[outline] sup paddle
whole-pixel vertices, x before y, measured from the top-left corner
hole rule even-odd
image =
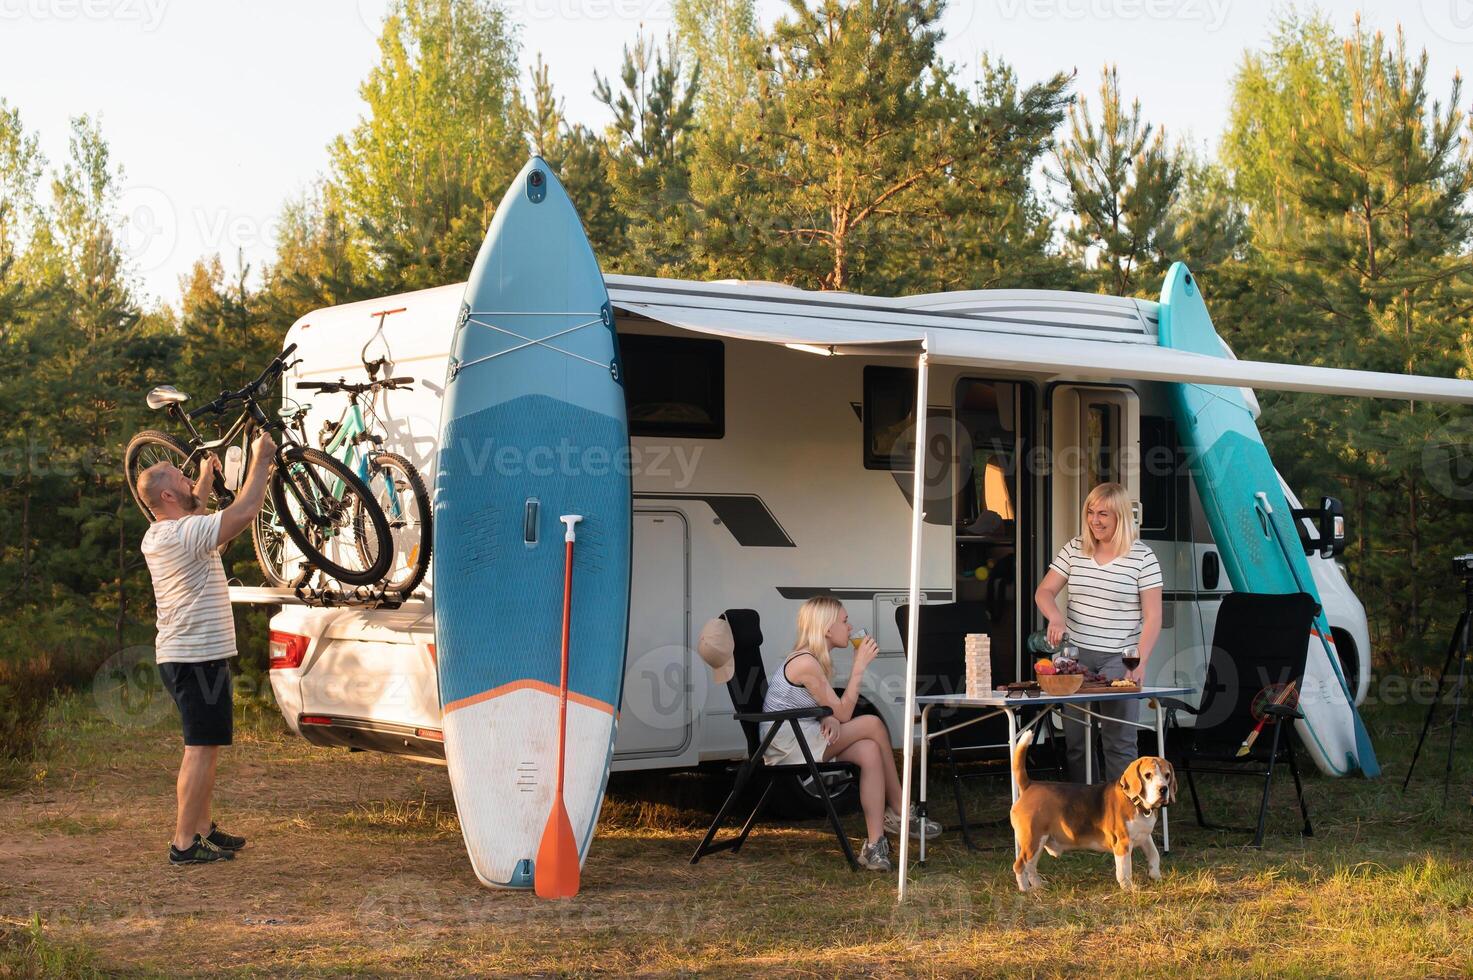
[[[1244,757],[1249,755],[1254,744],[1264,728],[1270,717],[1270,712],[1264,711],[1256,725],[1250,732],[1236,752],[1236,757]],[[1272,700],[1269,705],[1284,705],[1297,695],[1297,683],[1292,681],[1282,687]]]
[[[1312,627],[1312,634],[1318,638],[1342,691],[1351,714],[1356,750],[1356,764],[1366,778],[1375,778],[1381,774],[1368,731],[1355,706],[1355,692],[1350,690],[1340,668],[1338,655],[1328,639],[1328,630],[1320,631],[1318,621],[1323,614],[1322,607],[1316,614],[1316,622]],[[1257,505],[1262,513],[1283,558],[1301,592],[1310,592],[1300,575],[1277,524],[1273,519],[1274,512],[1265,492],[1259,491],[1255,495]]]
[[[580,886],[580,856],[563,796],[566,747],[567,710],[569,683],[569,650],[574,543],[576,539],[575,527],[583,518],[578,515],[565,515],[559,518],[565,525],[565,571],[562,628],[560,698],[558,732],[557,778],[552,808],[539,845],[534,871],[534,889],[537,896],[544,899],[570,898],[576,895]]]

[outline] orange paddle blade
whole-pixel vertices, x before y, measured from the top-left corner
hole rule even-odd
[[[563,800],[560,793],[556,798],[539,846],[534,871],[534,890],[538,897],[546,899],[571,898],[578,893],[580,885],[580,862],[577,844]]]

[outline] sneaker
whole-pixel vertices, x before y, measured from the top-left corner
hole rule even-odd
[[[212,823],[210,832],[205,839],[210,843],[222,850],[234,852],[243,849],[246,844],[246,839],[242,836],[232,835],[219,830],[216,824]]]
[[[920,817],[917,806],[912,803],[911,810],[911,823],[910,832],[912,837],[919,838],[924,833],[925,839],[930,840],[939,836],[942,831],[942,827],[937,821]],[[899,835],[901,828],[901,815],[887,807],[884,817],[884,827],[887,833]]]
[[[889,858],[890,850],[888,838],[881,836],[876,842],[863,844],[858,859],[859,866],[869,870],[887,872],[893,869]]]
[[[169,849],[169,860],[172,865],[181,865],[234,859],[234,852],[221,849],[200,835],[196,834],[190,847],[180,850],[171,843]]]

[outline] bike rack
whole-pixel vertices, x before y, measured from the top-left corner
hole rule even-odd
[[[302,603],[309,606],[330,608],[337,607],[355,607],[396,609],[417,596],[411,593],[386,589],[380,586],[361,586],[349,589],[309,584],[312,574],[317,571],[304,563],[302,569],[289,587]]]

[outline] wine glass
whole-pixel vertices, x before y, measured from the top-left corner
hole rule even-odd
[[[1126,668],[1128,672],[1133,672],[1140,666],[1140,652],[1138,646],[1133,645],[1125,648],[1121,654],[1122,663]]]

